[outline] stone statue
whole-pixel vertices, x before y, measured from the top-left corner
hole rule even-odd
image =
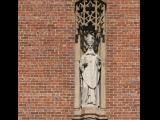
[[[98,107],[100,105],[99,100],[100,102],[99,97],[100,99],[99,92],[100,73],[101,67],[101,60],[99,56],[94,52],[93,48],[95,40],[94,36],[91,34],[89,32],[85,38],[85,40],[87,44],[87,51],[81,56],[80,63],[80,71],[81,89],[81,106],[84,107]]]

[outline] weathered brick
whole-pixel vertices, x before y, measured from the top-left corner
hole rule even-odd
[[[74,94],[74,59],[75,23],[74,0],[19,0],[18,9],[18,28],[19,50],[18,48],[19,55],[18,59],[19,63],[18,67],[19,87],[18,100],[19,120],[71,120],[73,114]],[[107,113],[109,120],[140,120],[140,88],[139,84],[140,80],[140,71],[139,67],[140,57],[139,26],[140,22],[139,4],[140,6],[139,0],[107,0],[106,23],[106,28],[107,32],[106,41],[106,90],[106,95]]]

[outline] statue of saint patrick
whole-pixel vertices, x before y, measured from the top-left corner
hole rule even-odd
[[[81,106],[84,107],[98,107],[100,105],[99,100],[100,102],[99,97],[100,99],[99,92],[100,87],[99,85],[100,79],[101,61],[100,57],[95,53],[93,48],[95,40],[95,37],[91,34],[89,32],[85,38],[85,39],[87,46],[87,51],[81,56],[80,63],[80,70],[81,94]]]

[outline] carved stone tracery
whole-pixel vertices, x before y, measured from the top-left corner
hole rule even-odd
[[[76,20],[76,43],[78,39],[78,35],[80,35],[82,39],[84,34],[85,35],[89,32],[91,32],[95,34],[95,38],[97,39],[98,43],[102,37],[102,39],[104,43],[105,27],[105,15],[106,3],[101,0],[80,0],[75,3]]]

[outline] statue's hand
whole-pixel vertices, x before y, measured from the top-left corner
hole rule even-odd
[[[85,69],[88,65],[88,63],[85,63],[83,65]]]
[[[96,60],[96,64],[99,65],[101,65],[101,60],[97,58]]]

